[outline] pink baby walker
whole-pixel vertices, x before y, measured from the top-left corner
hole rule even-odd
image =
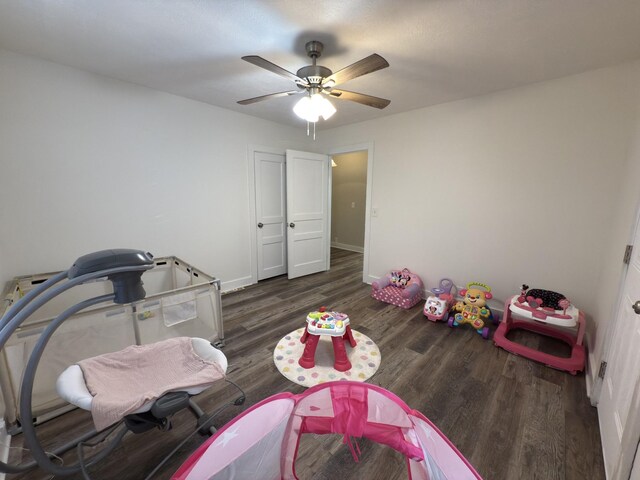
[[[529,289],[528,285],[523,285],[520,295],[513,296],[505,302],[504,318],[494,335],[494,344],[510,352],[542,363],[553,368],[566,371],[574,375],[583,370],[585,363],[585,349],[583,345],[583,340],[585,328],[585,319],[584,314],[571,304],[565,296],[556,292],[539,289]],[[511,330],[522,329],[561,340],[571,347],[571,355],[567,358],[545,353],[518,343],[508,339],[507,335]]]
[[[429,296],[426,301],[423,312],[428,319],[434,322],[441,320],[445,320],[453,303],[456,293],[456,289],[453,281],[447,278],[444,278],[439,281],[439,286],[432,289],[434,296]]]

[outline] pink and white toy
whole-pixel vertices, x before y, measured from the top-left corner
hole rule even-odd
[[[295,464],[301,437],[305,434],[342,434],[356,462],[360,451],[355,439],[363,437],[388,446],[403,454],[407,460],[408,478],[416,480],[438,479],[443,480],[477,480],[481,478],[471,465],[437,427],[418,411],[410,409],[400,398],[385,389],[371,384],[348,381],[337,381],[315,386],[298,395],[287,392],[274,395],[253,406],[224,426],[193,453],[173,476],[172,480],[220,480],[237,479],[292,480],[298,478]],[[318,455],[328,455],[328,452],[318,451]]]
[[[419,276],[406,268],[392,271],[380,279],[373,282],[371,294],[373,298],[406,309],[410,308],[420,302],[422,298],[423,283]]]
[[[504,318],[493,336],[494,344],[510,352],[539,362],[556,369],[567,371],[574,375],[578,372],[584,370],[585,360],[585,349],[583,345],[583,340],[585,328],[585,318],[583,312],[579,311],[564,295],[551,291],[539,289],[529,289],[528,285],[523,285],[520,295],[513,296],[505,302]],[[525,330],[558,339],[569,345],[571,349],[570,357],[562,357],[542,352],[513,341],[507,338],[509,332],[518,329]]]
[[[434,296],[429,296],[426,301],[423,312],[427,319],[435,322],[446,318],[451,307],[456,293],[454,282],[446,277],[439,281],[439,286],[432,289]]]
[[[307,326],[305,331],[299,341],[306,345],[301,357],[298,362],[301,367],[308,369],[315,367],[315,353],[319,341],[320,335],[327,335],[331,337],[334,353],[334,369],[341,372],[349,370],[353,367],[349,361],[344,342],[348,342],[353,349],[357,343],[351,330],[349,318],[346,314],[337,312],[328,312],[325,307],[320,307],[319,311],[310,312],[307,317]]]

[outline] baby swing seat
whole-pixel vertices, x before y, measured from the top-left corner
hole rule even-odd
[[[78,407],[92,412],[97,431],[101,430],[123,418],[128,429],[136,434],[156,427],[167,430],[171,426],[166,417],[188,406],[199,419],[204,414],[190,398],[210,387],[217,380],[223,378],[227,368],[227,360],[224,354],[203,338],[173,338],[150,345],[128,347],[122,351],[91,358],[70,366],[61,373],[56,383],[56,389],[61,398]],[[177,375],[175,368],[190,360],[191,352],[196,363],[201,362],[201,369],[193,375]],[[181,358],[176,346],[181,342],[193,350]]]

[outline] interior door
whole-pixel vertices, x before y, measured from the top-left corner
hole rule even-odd
[[[329,156],[325,155],[291,150],[286,150],[287,203],[287,238],[288,278],[293,278],[318,272],[328,270],[329,266],[329,227],[330,206],[329,202],[330,194],[330,165]]]
[[[258,280],[260,280],[287,273],[286,243],[286,206],[285,155],[256,151],[254,155],[255,188],[257,232],[257,248]]]
[[[621,303],[618,308],[610,351],[598,407],[599,420],[607,478],[613,478],[614,471],[616,478],[628,478],[639,438],[637,405],[640,376],[640,306],[640,228],[636,228],[633,250],[622,290]],[[621,470],[627,471],[626,475],[618,476]]]

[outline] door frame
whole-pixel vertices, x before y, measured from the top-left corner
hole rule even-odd
[[[365,234],[364,243],[363,266],[362,279],[364,283],[370,284],[378,278],[369,276],[369,265],[371,217],[372,205],[373,166],[374,162],[374,142],[361,143],[329,148],[328,153],[330,157],[334,155],[349,153],[359,151],[367,151],[367,171],[366,194],[365,217]]]
[[[247,186],[248,190],[249,208],[250,255],[249,257],[250,263],[249,267],[251,273],[250,284],[254,284],[258,282],[257,239],[257,234],[255,186],[255,169],[254,160],[256,152],[260,152],[286,156],[286,149],[251,144],[247,147],[248,173],[248,182]]]

